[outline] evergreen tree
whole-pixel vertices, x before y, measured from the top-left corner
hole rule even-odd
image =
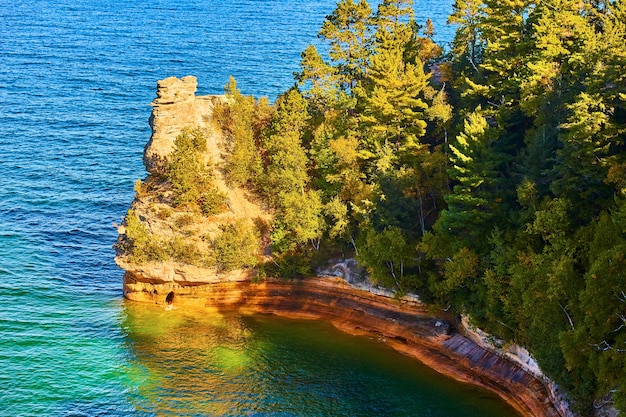
[[[254,127],[255,109],[255,101],[253,96],[244,96],[237,87],[236,80],[231,76],[225,90],[227,101],[222,108],[218,108],[216,112],[226,137],[225,141],[227,158],[224,169],[228,185],[241,186],[256,178],[261,170],[261,163],[257,147]]]
[[[423,96],[424,91],[428,85],[429,75],[425,73],[422,64],[412,64],[404,62],[402,50],[398,48],[381,50],[371,58],[371,64],[368,85],[362,90],[363,114],[361,118],[361,127],[366,130],[364,134],[364,149],[370,153],[365,155],[375,157],[387,151],[391,152],[412,150],[420,146],[418,139],[426,133],[426,125],[424,111],[429,107]]]
[[[174,140],[174,149],[168,157],[167,176],[175,191],[175,203],[193,209],[199,208],[207,214],[215,214],[212,209],[218,209],[223,203],[225,198],[213,185],[213,170],[207,162],[204,153],[207,147],[205,134],[200,128],[192,129],[187,128]]]
[[[608,173],[607,161],[611,152],[611,135],[607,130],[607,126],[610,122],[606,108],[598,96],[593,96],[586,93],[581,93],[574,104],[567,106],[572,112],[567,122],[561,126],[567,130],[559,137],[563,147],[557,153],[558,159],[553,174],[555,178],[551,185],[551,189],[555,195],[564,197],[575,203],[574,213],[579,220],[584,223],[593,216],[597,215],[600,209],[606,206],[612,196],[612,188],[604,182]]]
[[[486,43],[481,64],[482,76],[488,90],[486,97],[488,105],[498,107],[503,106],[507,107],[515,106],[519,95],[519,78],[525,67],[525,58],[528,52],[528,31],[526,20],[531,13],[532,2],[528,0],[485,0],[484,14],[480,24],[481,31]]]
[[[453,7],[453,12],[448,18],[448,23],[457,25],[455,36],[452,43],[452,55],[459,68],[459,73],[463,76],[468,76],[472,79],[479,71],[479,65],[482,60],[482,52],[485,46],[480,27],[483,17],[483,11],[484,5],[482,0],[455,0]]]
[[[302,144],[302,138],[309,119],[307,108],[307,103],[297,90],[292,89],[279,99],[277,109],[266,137],[263,142],[266,170],[265,174],[261,182],[263,191],[268,197],[272,205],[276,207],[280,206],[281,196],[294,191],[304,193],[309,179],[307,171],[307,156]]]
[[[272,232],[272,248],[278,252],[291,251],[310,240],[319,239],[323,231],[322,204],[319,193],[310,189],[310,178],[308,172],[308,157],[301,141],[310,119],[307,102],[296,89],[292,89],[279,99],[278,106],[270,127],[268,136],[264,142],[267,163],[265,176],[262,182],[265,194],[276,211],[275,222]],[[319,241],[314,244],[319,249]]]
[[[376,30],[375,36],[376,40],[376,48],[383,49],[400,48],[404,50],[411,40],[415,32],[413,4],[413,0],[383,0],[378,7],[374,22]]]
[[[604,19],[608,32],[595,34],[589,22],[585,33],[580,28],[575,32],[578,36],[574,38],[576,50],[568,59],[574,63],[572,71],[578,76],[578,93],[566,106],[566,120],[560,125],[562,132],[559,137],[561,147],[558,151],[556,163],[552,173],[554,179],[551,186],[551,191],[574,202],[573,213],[581,223],[587,223],[612,201],[612,189],[606,184],[610,167],[623,162],[626,148],[622,137],[626,131],[626,117],[622,116],[624,112],[624,78],[622,66],[625,62],[623,49],[626,45],[623,21],[618,23],[612,14]],[[622,13],[623,6],[618,2],[615,6],[616,14]]]
[[[489,125],[480,107],[479,107],[466,118],[463,131],[458,135],[455,142],[449,146],[453,154],[449,156],[453,165],[450,170],[450,175],[454,185],[453,192],[444,197],[448,206],[442,213],[435,227],[438,232],[455,240],[457,249],[463,246],[478,248],[485,247],[490,230],[497,224],[499,207],[504,198],[502,168],[508,161],[508,156],[494,150],[494,144],[498,138],[498,131]]]
[[[370,31],[369,21],[371,17],[372,10],[366,0],[359,0],[357,4],[352,0],[340,0],[332,14],[328,15],[319,33],[320,37],[330,43],[329,56],[337,69],[345,90],[350,91],[365,74],[369,55]]]
[[[310,110],[322,115],[336,106],[339,99],[340,88],[339,83],[338,69],[328,64],[319,53],[314,45],[309,45],[301,55],[301,72],[296,74],[296,78],[301,88],[304,88],[305,93],[304,95],[308,102]]]

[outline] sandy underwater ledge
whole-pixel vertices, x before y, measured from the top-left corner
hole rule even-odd
[[[543,417],[563,417],[571,415],[566,406],[555,399],[549,382],[529,372],[511,360],[474,342],[460,331],[450,317],[436,317],[429,312],[428,306],[413,299],[398,299],[354,287],[339,277],[310,277],[295,281],[267,280],[256,284],[243,275],[231,275],[220,280],[195,281],[178,281],[166,276],[160,278],[153,273],[146,276],[139,270],[127,270],[124,277],[124,297],[133,301],[180,308],[198,308],[208,311],[272,314],[289,318],[326,320],[341,330],[351,334],[378,336],[398,351],[417,359],[438,372],[458,380],[485,388],[497,394],[524,416]]]

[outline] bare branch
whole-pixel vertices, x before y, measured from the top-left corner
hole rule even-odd
[[[572,330],[575,330],[573,322],[570,316],[564,307],[559,303],[558,304],[559,306],[565,314],[567,318]]]
[[[352,235],[350,235],[350,240],[353,247],[355,251],[355,255],[358,256],[358,250],[354,239]]]
[[[591,344],[589,345],[594,347],[599,351],[604,351],[611,350],[612,348],[612,346],[605,340],[603,340],[603,341],[597,344]]]

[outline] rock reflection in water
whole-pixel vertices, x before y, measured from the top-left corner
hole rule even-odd
[[[491,393],[446,379],[411,359],[398,354],[380,341],[347,335],[322,322],[290,320],[271,316],[246,316],[237,314],[160,308],[126,302],[123,323],[131,365],[124,371],[130,400],[138,410],[159,416],[229,416],[252,415],[293,416],[407,416],[515,416],[515,412]]]

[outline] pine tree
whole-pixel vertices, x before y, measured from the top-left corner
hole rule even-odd
[[[369,22],[372,11],[366,0],[361,0],[357,3],[352,0],[340,0],[332,14],[328,15],[319,33],[319,37],[330,43],[329,55],[340,76],[345,90],[349,92],[364,75],[369,55],[370,33],[370,27]]]
[[[276,113],[273,119],[267,136],[263,142],[264,151],[266,156],[266,172],[262,181],[262,188],[273,206],[280,206],[281,195],[285,195],[293,191],[303,194],[309,179],[307,171],[307,157],[306,152],[302,145],[302,139],[309,117],[306,101],[297,90],[292,89],[279,99]]]
[[[255,108],[255,101],[253,96],[244,96],[237,87],[236,80],[231,76],[225,90],[227,101],[222,107],[217,109],[218,118],[227,119],[221,121],[222,129],[225,134],[226,162],[224,169],[228,185],[240,186],[254,179],[261,172],[261,163],[256,145],[254,126]]]
[[[302,143],[302,138],[308,128],[309,115],[307,102],[296,89],[292,89],[280,98],[264,146],[266,157],[266,171],[262,182],[264,192],[275,211],[275,218],[271,236],[273,249],[278,252],[291,251],[311,240],[319,239],[323,233],[322,204],[319,192],[310,189],[310,177],[308,171],[308,157]],[[319,240],[314,245],[319,249]]]
[[[509,158],[506,154],[497,151],[494,147],[499,132],[490,126],[480,106],[466,118],[463,131],[458,135],[455,142],[449,146],[453,154],[449,157],[453,165],[449,172],[454,185],[453,192],[445,196],[448,207],[443,211],[435,227],[438,232],[446,236],[454,237],[458,242],[454,245],[457,249],[463,246],[478,248],[484,247],[487,241],[488,233],[496,224],[493,220],[501,220],[494,215],[499,214],[499,205],[504,199],[503,175],[502,171]]]
[[[532,34],[529,41],[531,47],[526,64],[526,71],[521,75],[520,91],[520,106],[525,115],[533,121],[533,127],[526,132],[526,158],[523,162],[526,176],[535,183],[541,196],[548,196],[549,184],[555,179],[549,174],[557,160],[555,153],[560,146],[558,139],[562,126],[567,116],[567,106],[582,89],[581,74],[588,72],[584,68],[584,56],[588,54],[594,42],[593,30],[581,13],[581,2],[570,0],[560,0],[555,2],[538,4],[528,19],[528,25]]]
[[[328,64],[319,53],[314,45],[309,45],[301,55],[301,71],[295,74],[300,88],[304,89],[304,95],[308,102],[310,110],[317,113],[321,116],[327,111],[337,106],[338,96],[340,92],[338,69]]]
[[[583,224],[598,213],[609,202],[612,195],[612,187],[605,183],[608,172],[607,160],[611,152],[611,136],[608,127],[610,122],[606,107],[598,96],[580,92],[576,102],[568,106],[571,112],[567,122],[560,126],[567,130],[559,137],[563,147],[557,153],[558,160],[553,172],[554,178],[550,188],[554,194],[568,199],[576,204],[574,208],[575,215]]]
[[[479,65],[482,61],[482,53],[485,46],[480,27],[483,17],[483,10],[484,6],[482,0],[455,0],[453,7],[453,12],[448,18],[448,24],[455,24],[457,27],[453,41],[451,51],[455,61],[459,64],[460,73],[468,76],[471,78],[479,72]]]
[[[404,63],[402,50],[398,48],[380,50],[376,55],[372,56],[368,84],[362,91],[363,114],[361,118],[361,126],[368,132],[364,135],[366,142],[364,148],[374,156],[387,149],[393,151],[414,149],[420,145],[418,139],[425,134],[426,124],[424,111],[429,107],[423,97],[423,93],[429,83],[429,74],[425,73],[422,64]]]
[[[376,31],[375,35],[377,48],[387,49],[395,47],[405,48],[413,36],[415,27],[413,24],[414,19],[413,0],[383,0],[378,7],[374,23]]]
[[[554,179],[550,189],[557,195],[566,197],[575,202],[574,213],[583,224],[588,222],[604,208],[612,203],[613,189],[607,184],[613,181],[611,172],[626,162],[624,138],[626,131],[626,77],[623,71],[626,60],[626,25],[623,20],[626,15],[623,1],[610,5],[606,15],[602,17],[604,31],[593,34],[589,23],[585,37],[578,41],[577,53],[569,60],[576,62],[575,73],[578,77],[581,91],[566,106],[566,119],[560,126],[561,130],[559,137],[561,148],[557,153],[557,160],[552,173]]]
[[[480,24],[482,34],[486,42],[483,58],[480,66],[488,89],[487,102],[494,106],[510,106],[515,105],[519,95],[519,78],[525,67],[524,61],[528,51],[526,18],[529,16],[532,3],[528,0],[485,0],[484,15]]]

